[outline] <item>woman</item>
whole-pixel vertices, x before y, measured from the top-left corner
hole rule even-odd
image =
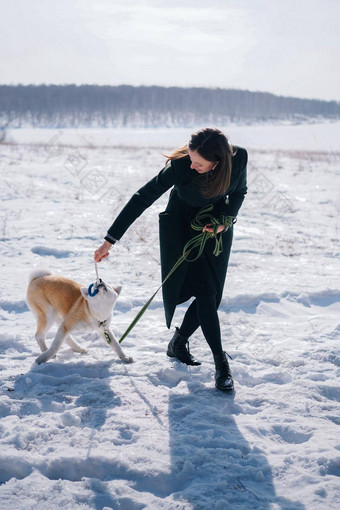
[[[224,134],[219,129],[205,128],[193,134],[188,144],[169,156],[165,167],[160,173],[134,194],[118,216],[108,231],[104,242],[94,254],[95,261],[99,262],[109,255],[109,250],[116,241],[120,239],[132,223],[168,189],[172,189],[166,210],[159,215],[160,225],[160,242],[162,277],[164,279],[181,255],[186,244],[197,232],[192,229],[192,223],[203,208],[211,204],[212,210],[211,214],[218,220],[214,229],[211,223],[204,224],[202,231],[211,232],[211,237],[207,240],[202,255],[195,261],[182,263],[162,287],[166,322],[169,329],[176,306],[194,297],[185,315],[181,326],[177,328],[168,346],[167,355],[189,365],[201,365],[189,351],[189,338],[200,326],[213,355],[216,369],[215,384],[218,389],[225,391],[233,390],[233,381],[228,361],[222,347],[220,327],[217,310],[221,301],[233,236],[233,226],[247,191],[246,177],[247,153],[245,149],[231,146]],[[214,231],[217,238],[222,237],[223,250],[216,257]]]

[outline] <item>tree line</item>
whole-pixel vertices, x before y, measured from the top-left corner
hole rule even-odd
[[[58,128],[65,127],[167,127],[196,125],[200,123],[209,124],[224,124],[230,122],[284,119],[295,120],[304,120],[317,117],[340,118],[340,103],[335,101],[326,101],[280,96],[264,92],[253,92],[245,90],[210,88],[192,88],[149,86],[135,86],[123,85],[117,86],[77,85],[0,85],[0,127],[21,127],[25,126]]]

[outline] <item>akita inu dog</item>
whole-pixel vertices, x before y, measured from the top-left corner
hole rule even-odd
[[[53,274],[46,270],[37,270],[30,275],[26,298],[28,306],[37,319],[37,327],[35,337],[42,352],[35,362],[39,364],[46,362],[55,356],[64,341],[69,345],[74,352],[83,353],[88,352],[74,341],[70,334],[77,326],[84,325],[97,332],[112,348],[121,360],[128,363],[133,362],[132,358],[125,355],[110,328],[113,308],[121,290],[121,286],[114,288],[99,280],[88,288],[84,287],[72,280]],[[50,346],[48,349],[45,342],[47,333],[54,323],[62,321]]]

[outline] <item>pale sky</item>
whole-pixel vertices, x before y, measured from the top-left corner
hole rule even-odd
[[[190,86],[232,88],[271,92],[280,95],[340,101],[340,0],[57,0],[0,0],[0,84],[74,84]]]

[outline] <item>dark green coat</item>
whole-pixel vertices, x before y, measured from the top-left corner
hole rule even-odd
[[[194,170],[190,169],[190,159],[187,157],[172,161],[155,177],[134,194],[118,216],[108,231],[107,240],[119,240],[134,221],[165,192],[173,187],[166,210],[159,215],[162,280],[166,276],[175,263],[182,254],[183,248],[187,241],[198,233],[191,229],[191,222],[201,208],[209,204],[214,204],[212,213],[217,219],[223,216],[231,216],[236,217],[247,192],[246,174],[247,158],[247,152],[244,148],[235,147],[236,153],[232,159],[232,172],[230,186],[225,195],[210,199],[203,196],[201,192],[202,184],[209,178],[208,174],[199,174]],[[203,271],[207,276],[207,287],[215,288],[218,306],[221,301],[233,236],[233,226],[222,234],[223,244],[223,252],[216,257],[212,254],[215,244],[214,239],[208,239],[202,258],[198,264],[194,263],[184,262],[169,279],[162,288],[165,313],[167,326],[170,327],[176,305],[190,298],[193,291],[188,284],[187,272],[190,264],[190,279],[199,282]]]

